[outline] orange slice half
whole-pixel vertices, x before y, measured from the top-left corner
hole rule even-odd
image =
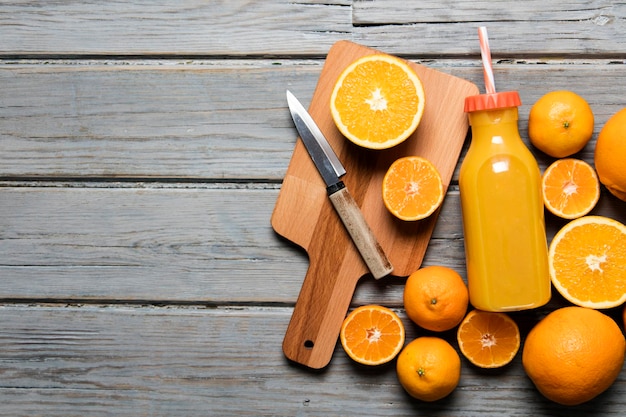
[[[415,131],[421,120],[425,105],[425,95],[422,83],[415,71],[402,59],[386,54],[374,54],[357,59],[343,71],[337,80],[331,95],[330,109],[334,122],[343,135],[357,145],[371,149],[386,149],[403,142]]]
[[[520,334],[518,326],[506,313],[488,312],[473,309],[462,321],[457,332],[457,340],[462,354],[473,364],[482,368],[498,368],[510,363],[518,352],[520,345]]]
[[[557,216],[567,219],[574,219],[588,214],[596,205],[600,196],[600,187],[597,175],[593,167],[584,161],[572,158],[558,159],[547,168],[542,177],[542,188],[544,204],[549,211]]]
[[[588,308],[601,309],[616,307],[626,302],[626,226],[618,221],[602,216],[585,216],[568,222],[555,236],[549,246],[549,270],[552,282],[561,295],[574,304]]]
[[[405,339],[405,330],[401,320],[391,309],[377,305],[369,305],[356,308],[347,316],[342,325],[340,333],[341,343],[347,355],[357,362],[366,365],[381,365],[394,359],[403,347]]]
[[[435,212],[443,202],[444,194],[443,182],[439,173],[435,166],[425,158],[414,156],[408,156],[399,159],[392,163],[384,177],[382,185],[382,191],[383,201],[387,209],[394,215],[403,220],[411,221],[423,219]]]

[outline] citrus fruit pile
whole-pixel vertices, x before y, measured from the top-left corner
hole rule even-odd
[[[623,368],[626,345],[622,331],[613,319],[599,310],[622,306],[626,301],[626,226],[611,218],[589,214],[600,199],[600,184],[604,184],[610,193],[626,202],[626,171],[623,167],[626,156],[626,109],[621,110],[607,121],[597,139],[594,158],[595,167],[571,156],[582,150],[592,137],[594,119],[591,109],[584,99],[570,91],[557,91],[545,94],[531,108],[528,131],[530,141],[536,148],[557,159],[545,170],[542,179],[543,200],[547,210],[560,218],[571,220],[560,229],[552,239],[549,246],[549,272],[552,284],[563,297],[574,305],[555,310],[537,324],[529,333],[524,344],[522,359],[524,370],[540,392],[547,398],[562,405],[579,405],[594,398],[611,386]],[[623,321],[626,329],[626,305],[623,309]]]
[[[473,310],[467,313],[469,303],[468,288],[460,275],[450,267],[433,265],[420,268],[408,277],[404,289],[403,303],[406,314],[413,323],[436,334],[417,337],[404,346],[405,329],[398,315],[387,308],[377,305],[369,305],[358,307],[347,316],[343,324],[340,335],[341,344],[349,357],[362,365],[380,365],[390,362],[397,357],[396,368],[398,380],[407,393],[417,399],[429,402],[439,400],[449,395],[458,385],[461,375],[461,360],[457,350],[446,340],[438,334],[457,328],[457,342],[462,355],[479,368],[494,368],[501,367],[511,362],[520,348],[520,332],[515,322],[506,314]]]
[[[549,91],[537,100],[531,108],[528,121],[528,135],[531,143],[539,150],[552,157],[557,158],[556,167],[550,167],[546,172],[550,172],[551,177],[548,184],[544,183],[544,201],[548,210],[559,217],[570,219],[582,216],[591,211],[597,202],[595,195],[599,195],[599,183],[603,184],[612,195],[626,202],[626,171],[623,166],[626,156],[626,108],[622,109],[609,118],[599,133],[595,147],[594,160],[595,170],[583,166],[584,162],[579,160],[570,161],[562,164],[559,159],[570,157],[583,149],[589,142],[592,137],[594,125],[594,116],[591,108],[585,99],[572,91]],[[568,170],[573,166],[579,173]],[[569,206],[562,210],[563,205]]]
[[[536,101],[530,110],[528,132],[531,143],[540,150],[557,159],[544,171],[542,178],[542,191],[545,208],[552,214],[572,221],[561,228],[551,241],[549,251],[550,277],[554,286],[562,296],[575,305],[597,309],[605,309],[618,306],[626,302],[626,226],[615,220],[602,216],[589,215],[597,204],[601,195],[600,184],[604,184],[610,193],[626,202],[626,195],[621,192],[626,189],[626,171],[623,166],[626,156],[626,108],[613,115],[602,128],[597,140],[594,157],[595,168],[581,160],[570,156],[583,149],[592,137],[594,119],[590,106],[583,98],[570,91],[554,91],[546,94]]]
[[[590,106],[582,97],[570,91],[554,91],[544,95],[531,108],[528,121],[528,136],[534,147],[555,159],[542,174],[543,206],[553,215],[569,221],[556,234],[549,244],[549,273],[552,284],[571,306],[557,308],[534,325],[523,342],[518,325],[509,313],[476,310],[470,305],[467,286],[459,273],[447,266],[425,266],[408,276],[404,285],[403,308],[410,322],[429,334],[419,336],[405,344],[405,326],[397,313],[381,305],[365,305],[352,310],[345,319],[340,332],[340,341],[347,355],[359,364],[375,366],[395,361],[398,381],[410,396],[426,402],[441,400],[453,392],[461,378],[461,356],[478,368],[498,368],[510,364],[522,348],[522,365],[530,380],[545,397],[559,404],[576,405],[590,400],[609,388],[623,368],[626,343],[623,332],[613,319],[599,310],[618,307],[626,303],[626,225],[607,217],[590,215],[600,199],[602,183],[617,199],[626,200],[626,108],[609,119],[599,134],[594,155],[594,166],[573,156],[588,144],[593,134],[594,116]],[[359,58],[342,72],[333,89],[329,108],[336,126],[347,139],[364,148],[379,150],[395,146],[407,139],[419,125],[425,106],[424,88],[418,76],[405,61],[382,53]],[[436,167],[428,160],[418,156],[405,156],[390,164],[382,182],[382,200],[388,211],[401,220],[413,221],[430,217],[441,205],[446,191]],[[452,331],[457,335],[451,343],[442,333]],[[626,305],[623,309],[623,326],[626,331]]]

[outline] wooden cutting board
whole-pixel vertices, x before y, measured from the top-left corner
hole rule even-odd
[[[438,169],[447,190],[469,128],[464,110],[464,97],[479,94],[478,88],[471,82],[410,62],[425,86],[426,102],[425,112],[417,130],[406,142],[387,150],[370,150],[361,148],[348,141],[336,128],[329,110],[330,96],[336,80],[344,69],[358,57],[379,52],[348,41],[340,41],[330,49],[308,110],[348,171],[343,179],[391,262],[396,276],[407,276],[420,267],[439,212],[426,219],[415,222],[401,221],[389,213],[382,202],[381,190],[382,179],[387,169],[397,158],[408,155],[417,155],[429,159]],[[336,345],[342,322],[349,308],[357,282],[369,272],[327,197],[325,185],[301,141],[298,139],[271,218],[271,225],[277,233],[303,248],[308,254],[310,263],[283,342],[283,351],[288,359],[308,367],[318,369],[326,366],[330,361]],[[293,91],[302,101],[306,101],[306,92]]]

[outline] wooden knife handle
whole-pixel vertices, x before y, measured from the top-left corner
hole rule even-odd
[[[333,186],[329,187],[328,192],[331,201],[358,250],[369,269],[375,279],[379,279],[389,274],[393,271],[393,267],[384,252],[366,221],[358,205],[341,180]]]

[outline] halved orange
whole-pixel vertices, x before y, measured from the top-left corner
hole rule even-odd
[[[562,296],[574,304],[579,306],[597,309],[603,309],[616,307],[626,302],[626,226],[618,221],[602,216],[585,216],[571,221],[557,232],[550,244],[549,251],[549,270],[552,283]]]
[[[473,364],[482,368],[494,368],[501,367],[511,362],[519,350],[520,344],[520,333],[517,324],[506,313],[492,312],[487,312],[479,310],[472,310],[461,323],[457,332],[457,340],[462,354]]]
[[[589,213],[596,205],[600,196],[600,185],[594,168],[586,162],[575,158],[558,159],[547,168],[542,177],[542,189],[544,205],[551,213],[562,218],[571,219],[581,217]]]
[[[365,305],[357,308],[350,313],[343,322],[340,333],[341,343],[347,355],[357,362],[366,365],[381,365],[394,359],[403,348],[405,339],[405,330],[402,322],[398,315],[388,308],[377,305]]]
[[[425,106],[425,95],[423,86],[419,77],[406,61],[391,55],[383,54],[366,55],[355,61],[342,72],[335,84],[331,95],[330,108],[334,122],[343,135],[351,141],[360,146],[371,149],[386,149],[403,142],[415,131],[421,120]]]
[[[411,221],[418,220],[428,217],[437,210],[443,201],[444,195],[444,189],[441,177],[435,166],[427,159],[416,156],[406,156],[398,159],[391,164],[384,177],[382,185],[382,191],[383,201],[386,207],[392,214],[401,219]]]

